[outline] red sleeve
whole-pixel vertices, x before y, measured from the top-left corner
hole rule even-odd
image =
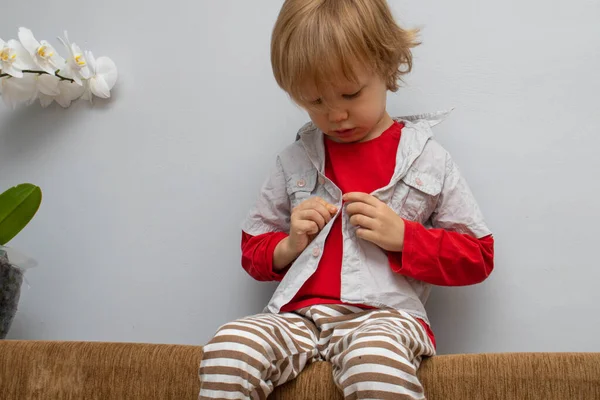
[[[485,280],[492,272],[494,265],[494,240],[491,235],[478,239],[468,235],[439,229],[427,229],[421,224],[405,220],[405,235],[403,252],[396,253],[388,252],[388,258],[393,271],[406,276],[432,284],[440,286],[464,286],[476,284]]]
[[[242,266],[250,276],[259,281],[282,281],[286,271],[279,273],[273,272],[273,257],[276,246],[282,240],[289,235],[281,232],[274,232],[253,236],[242,231]]]

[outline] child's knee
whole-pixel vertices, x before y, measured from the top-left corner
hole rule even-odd
[[[263,356],[266,356],[266,349],[256,339],[240,328],[240,325],[235,321],[223,325],[219,328],[214,336],[204,347],[205,353],[218,349],[229,353],[238,352],[246,354],[249,353],[258,353]]]
[[[244,321],[239,320],[225,324],[218,329],[215,335],[203,348],[203,365],[222,366],[227,366],[251,370],[262,373],[270,368],[275,356],[274,352],[270,344],[258,336],[249,331]]]
[[[358,341],[351,344],[343,355],[343,359],[339,361],[339,366],[335,369],[334,378],[343,391],[346,399],[355,399],[368,397],[381,398],[424,399],[424,392],[417,376],[417,366],[414,359],[408,355],[409,351],[399,343],[390,341],[388,336],[380,336],[374,335],[370,341]]]

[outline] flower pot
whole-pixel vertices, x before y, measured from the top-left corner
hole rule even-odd
[[[9,330],[17,310],[23,278],[23,271],[20,269],[10,264],[7,253],[0,248],[0,339],[4,339]]]

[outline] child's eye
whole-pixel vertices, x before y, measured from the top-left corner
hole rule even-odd
[[[310,102],[311,105],[320,105],[322,104],[322,100],[320,98],[315,100]]]
[[[346,99],[353,99],[357,97],[361,94],[362,90],[362,89],[352,94],[347,94],[342,96]]]

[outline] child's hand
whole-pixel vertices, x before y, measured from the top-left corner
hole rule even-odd
[[[318,233],[330,221],[332,217],[337,211],[337,207],[318,197],[312,197],[299,204],[292,212],[291,216],[290,239],[290,245],[291,249],[299,254],[305,249]]]
[[[292,210],[289,236],[278,244],[275,250],[273,262],[276,271],[284,268],[297,258],[306,248],[314,238],[332,218],[337,212],[337,207],[318,197],[311,197],[300,204]]]
[[[343,195],[343,200],[349,203],[346,210],[350,218],[350,224],[360,227],[355,231],[358,237],[373,243],[386,251],[399,252],[403,250],[405,227],[404,220],[398,215],[388,206],[373,196],[365,193],[354,192]]]

